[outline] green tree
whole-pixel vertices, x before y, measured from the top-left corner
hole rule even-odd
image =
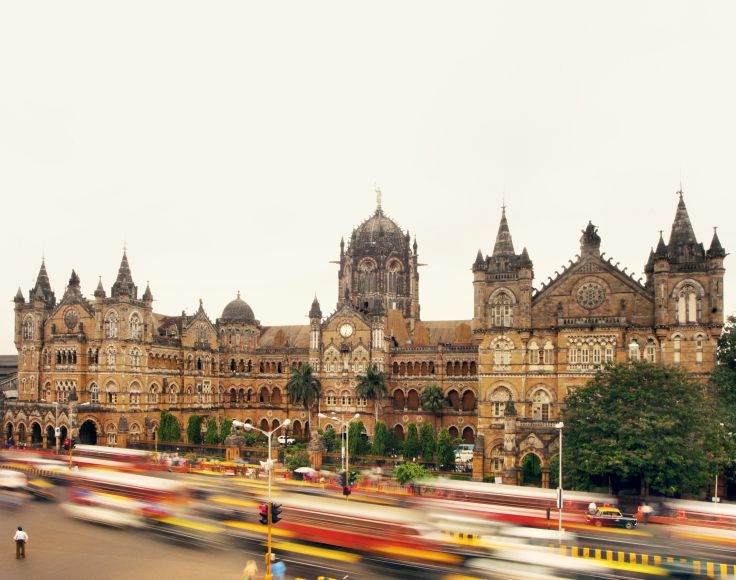
[[[423,423],[420,429],[419,440],[422,460],[425,462],[429,462],[433,461],[436,448],[436,443],[434,429],[429,423]]]
[[[386,425],[382,420],[375,423],[372,447],[372,454],[378,456],[384,456],[388,449],[390,442],[390,434]]]
[[[666,496],[694,494],[702,489],[714,471],[713,443],[716,439],[718,421],[703,385],[675,368],[644,363],[627,363],[603,366],[586,385],[568,394],[564,411],[563,463],[566,482],[569,474],[575,486],[589,487],[595,482],[611,478],[617,486],[638,485],[644,498],[651,492]]]
[[[181,427],[176,417],[167,411],[161,411],[158,432],[158,440],[163,441],[176,442],[180,440],[181,436]]]
[[[435,384],[430,384],[422,392],[420,398],[422,409],[432,412],[435,416],[435,423],[441,416],[443,410],[447,403],[442,388]]]
[[[289,401],[293,404],[300,405],[308,412],[308,423],[311,428],[311,410],[315,401],[319,400],[321,392],[321,383],[319,379],[315,377],[313,369],[309,363],[303,363],[298,366],[294,366],[290,367],[291,375],[286,383],[285,388]]]
[[[301,467],[306,467],[311,465],[308,451],[305,449],[297,447],[287,447],[284,453],[284,461],[285,465],[289,471],[293,471]]]
[[[436,450],[438,467],[442,468],[446,468],[454,465],[455,459],[455,447],[457,446],[459,439],[452,437],[447,429],[443,428],[438,432]]]
[[[355,456],[365,454],[368,450],[368,444],[367,439],[363,436],[364,424],[358,420],[349,422],[348,440],[349,438],[349,452],[351,456]]]
[[[421,452],[421,449],[416,424],[412,422],[407,425],[407,433],[403,445],[403,453],[405,460],[413,459],[419,456]]]
[[[378,422],[378,412],[381,400],[388,394],[388,389],[386,383],[386,375],[374,364],[368,365],[368,367],[365,375],[358,375],[355,389],[357,397],[363,397],[374,402],[375,421]]]
[[[333,452],[339,450],[341,445],[340,441],[334,429],[325,429],[320,431],[324,439],[328,452]]]
[[[232,429],[232,419],[224,419],[220,426],[219,440],[224,443],[225,439],[229,436]]]
[[[214,417],[210,417],[207,421],[206,429],[205,434],[205,443],[209,445],[217,445],[220,441],[219,436],[219,432],[216,419]]]
[[[411,481],[417,481],[429,477],[429,471],[421,465],[411,462],[406,462],[396,467],[394,471],[394,476],[399,484],[403,485]]]
[[[715,442],[716,447],[715,460],[717,464],[717,471],[723,471],[728,481],[732,482],[736,481],[736,466],[733,460],[736,455],[736,394],[736,317],[729,316],[717,344],[717,365],[711,376],[710,386],[711,396],[714,406],[719,412],[718,416],[719,428],[723,424]]]
[[[194,414],[189,417],[187,428],[187,439],[189,443],[194,444],[201,444],[202,440],[201,433],[201,428],[203,420],[203,417],[197,414]]]

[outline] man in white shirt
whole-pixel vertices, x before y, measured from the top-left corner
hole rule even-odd
[[[25,558],[25,546],[28,539],[28,535],[21,526],[18,526],[16,533],[15,531],[14,539],[16,543],[16,559]]]

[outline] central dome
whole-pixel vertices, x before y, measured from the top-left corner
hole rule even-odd
[[[353,235],[354,245],[365,250],[378,244],[384,244],[395,245],[397,249],[401,247],[405,240],[405,235],[397,224],[391,219],[386,216],[379,207],[373,215],[354,230]]]
[[[220,320],[223,323],[231,323],[254,324],[256,323],[253,311],[249,305],[240,298],[240,293],[238,292],[237,298],[227,304],[222,313]]]

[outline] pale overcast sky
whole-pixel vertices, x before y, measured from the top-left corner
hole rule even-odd
[[[538,286],[578,252],[580,232],[590,218],[599,228],[604,252],[640,274],[661,228],[668,238],[682,174],[687,206],[698,238],[708,246],[715,225],[726,251],[734,251],[736,128],[736,2],[426,2],[94,2],[3,2],[0,6],[0,190],[3,200],[0,353],[13,353],[13,297],[19,285],[27,299],[44,253],[52,285],[60,300],[73,267],[81,277],[83,293],[91,296],[100,275],[109,295],[125,244],[140,295],[149,279],[158,313],[195,312],[200,296],[213,322],[239,289],[263,324],[303,324],[315,291],[327,316],[336,304],[338,241],[375,210],[374,183],[382,187],[384,211],[418,239],[421,269],[420,294],[423,320],[472,318],[471,265],[479,248],[491,252],[504,197],[515,248],[528,247]],[[726,311],[733,313],[736,264],[727,258]]]

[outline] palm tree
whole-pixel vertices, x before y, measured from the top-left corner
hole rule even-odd
[[[426,410],[434,413],[436,418],[440,417],[446,404],[446,400],[442,388],[435,384],[430,384],[422,392],[420,398],[422,408]]]
[[[378,415],[379,401],[388,394],[388,389],[386,383],[386,375],[374,364],[368,365],[368,367],[365,375],[357,375],[356,396],[374,401],[375,421],[378,422]]]
[[[319,399],[321,392],[321,381],[313,375],[313,369],[309,363],[304,363],[298,366],[294,366],[290,367],[291,375],[286,383],[285,388],[289,401],[294,404],[302,405],[308,414],[308,423],[311,433],[311,409],[315,400]]]

